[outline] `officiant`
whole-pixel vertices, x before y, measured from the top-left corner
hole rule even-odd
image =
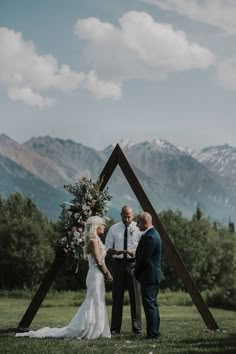
[[[139,283],[134,276],[135,260],[135,254],[141,235],[140,231],[135,222],[133,221],[134,215],[133,209],[129,206],[124,206],[121,211],[121,221],[111,226],[107,234],[105,243],[108,254],[112,256],[112,271],[113,275],[112,306],[111,329],[112,336],[120,333],[122,322],[123,306],[124,292],[127,288],[129,294],[132,325],[132,330],[135,335],[141,334],[141,292]]]

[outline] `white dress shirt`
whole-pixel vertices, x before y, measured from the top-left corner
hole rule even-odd
[[[111,226],[108,232],[106,237],[105,244],[107,250],[112,249],[124,250],[124,237],[125,227],[124,223],[121,221]],[[139,229],[136,224],[136,222],[132,221],[128,227],[127,240],[127,250],[135,253],[137,247],[141,237],[141,234]],[[118,258],[123,259],[124,255],[122,254],[120,255],[113,255],[114,258]],[[127,254],[127,259],[131,258],[135,258],[128,255]]]

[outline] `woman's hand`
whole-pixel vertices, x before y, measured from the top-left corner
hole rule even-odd
[[[105,281],[108,282],[112,282],[113,280],[113,278],[110,272],[108,271],[107,271],[104,276],[105,277]]]

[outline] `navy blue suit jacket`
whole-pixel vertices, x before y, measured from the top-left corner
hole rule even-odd
[[[160,283],[161,277],[161,260],[162,244],[161,239],[159,234],[154,227],[146,232],[141,238],[136,251],[136,260],[135,275],[137,279],[142,284],[146,284],[148,285]]]

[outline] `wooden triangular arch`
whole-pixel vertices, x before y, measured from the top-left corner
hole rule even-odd
[[[119,145],[117,144],[100,175],[102,182],[100,189],[103,190],[118,164],[119,165],[142,208],[151,214],[153,219],[153,224],[160,234],[163,244],[163,248],[169,259],[171,259],[177,273],[182,280],[193,301],[208,329],[213,330],[217,330],[219,328],[207,305],[202,297],[200,292],[191,275],[188,271],[182,259],[157,215],[152,205],[139,182],[125,156]],[[65,262],[57,255],[44,279],[18,326],[18,330],[20,331],[28,328],[37,312],[59,270]]]

